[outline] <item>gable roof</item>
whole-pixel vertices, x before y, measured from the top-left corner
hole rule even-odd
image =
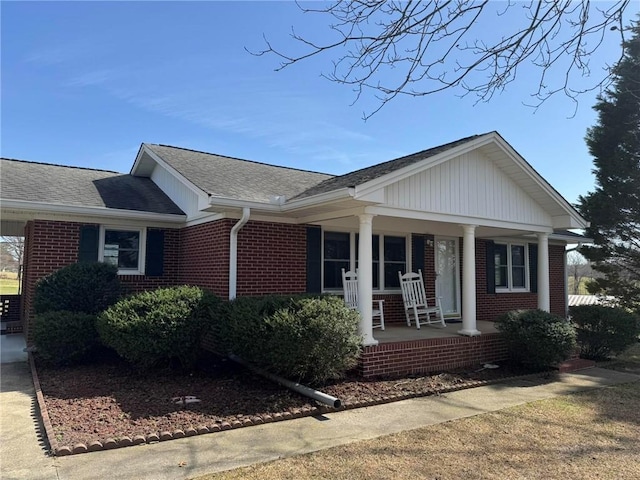
[[[439,154],[456,147],[460,146],[484,135],[484,134],[467,137],[439,146],[402,157],[365,168],[339,176],[332,177],[306,190],[295,198],[302,198],[329,192],[343,188],[355,187],[393,172],[405,167]]]
[[[4,200],[14,200],[59,205],[87,207],[101,207],[111,209],[180,215],[184,214],[166,194],[149,179],[110,171],[57,165],[1,158],[1,170],[0,197]]]
[[[287,200],[322,182],[333,177],[332,175],[272,165],[170,146],[153,144],[142,145],[155,154],[195,186],[210,196],[240,200],[269,203],[274,196],[284,196]]]

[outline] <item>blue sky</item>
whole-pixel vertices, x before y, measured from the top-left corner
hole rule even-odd
[[[514,83],[488,103],[475,104],[473,97],[461,98],[451,91],[423,98],[399,98],[364,123],[362,113],[376,107],[375,99],[365,96],[353,106],[354,94],[349,88],[320,78],[320,73],[330,71],[332,56],[326,55],[275,73],[277,58],[250,56],[244,49],[258,50],[263,47],[263,33],[276,45],[292,52],[298,48],[288,37],[291,26],[315,38],[324,38],[327,20],[302,13],[290,2],[1,2],[2,39],[2,98],[1,151],[2,157],[128,172],[141,142],[166,144],[297,168],[340,174],[471,135],[496,130],[571,203],[593,188],[592,163],[584,142],[585,130],[595,123],[595,93],[582,95],[577,111],[571,100],[558,95],[535,110],[523,105],[532,93],[531,70],[525,68]],[[603,65],[613,63],[620,51],[617,39],[607,42],[592,59],[592,70],[599,75]]]

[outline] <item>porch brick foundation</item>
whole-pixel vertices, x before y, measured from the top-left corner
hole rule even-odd
[[[508,358],[507,346],[499,333],[490,333],[475,337],[460,337],[439,338],[387,343],[365,347],[359,359],[358,370],[364,377],[387,376],[397,376],[426,373],[502,361]]]

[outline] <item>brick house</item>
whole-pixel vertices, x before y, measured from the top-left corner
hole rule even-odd
[[[539,308],[565,316],[567,305],[565,246],[583,239],[568,230],[585,228],[586,222],[496,131],[467,138],[340,176],[298,170],[161,145],[142,144],[129,174],[2,159],[1,219],[3,235],[25,235],[22,317],[28,336],[34,287],[39,278],[76,261],[104,261],[118,263],[122,282],[134,291],[179,284],[200,285],[225,298],[248,295],[318,292],[341,294],[341,269],[359,269],[361,299],[362,369],[365,374],[416,372],[502,359],[506,353],[491,323],[500,313],[517,308]],[[428,294],[441,296],[448,324],[446,333],[427,326],[418,333],[405,325],[397,273],[421,269]],[[385,298],[386,332],[372,330],[370,301]]]

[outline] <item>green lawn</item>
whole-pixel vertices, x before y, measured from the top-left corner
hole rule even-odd
[[[0,278],[0,294],[18,294],[19,282],[15,279]]]

